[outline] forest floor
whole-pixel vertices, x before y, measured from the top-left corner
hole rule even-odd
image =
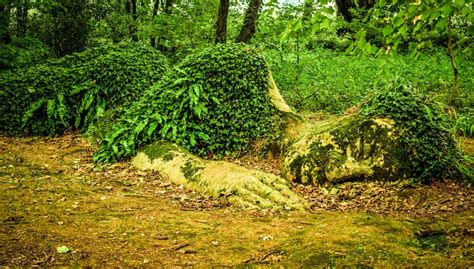
[[[460,182],[444,181],[429,185],[413,185],[409,182],[382,182],[348,183],[332,187],[308,187],[294,186],[294,190],[306,198],[311,204],[310,212],[278,211],[267,210],[257,211],[244,210],[228,204],[225,200],[205,197],[170,182],[155,173],[137,171],[127,163],[96,167],[91,160],[93,149],[80,135],[68,134],[55,138],[14,138],[0,137],[0,266],[102,266],[151,266],[222,265],[226,266],[245,265],[321,266],[338,267],[405,266],[465,267],[474,266],[474,190]],[[263,161],[247,155],[234,161],[246,166],[255,167],[278,174],[277,161]],[[473,140],[465,140],[466,149],[472,152]]]

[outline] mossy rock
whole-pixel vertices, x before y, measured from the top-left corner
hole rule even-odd
[[[406,168],[407,156],[399,146],[399,135],[394,121],[386,118],[368,118],[356,115],[351,115],[334,120],[324,121],[313,126],[306,131],[289,146],[282,161],[282,176],[291,181],[306,184],[316,184],[329,182],[334,183],[347,181],[377,179],[382,180],[388,180],[399,179],[409,177]]]
[[[157,171],[174,183],[183,185],[190,189],[215,198],[224,198],[231,203],[244,208],[256,209],[271,208],[275,209],[298,210],[302,210],[306,207],[304,201],[290,189],[288,182],[282,178],[275,175],[252,169],[248,169],[233,163],[222,161],[215,161],[205,160],[195,156],[178,146],[164,141],[159,141],[147,146],[136,155],[132,160],[133,165],[139,169],[144,170],[152,170]]]

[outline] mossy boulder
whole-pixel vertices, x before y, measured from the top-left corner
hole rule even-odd
[[[191,154],[179,146],[163,141],[159,141],[144,147],[131,161],[137,169],[157,171],[174,183],[181,184],[191,189],[215,198],[224,198],[231,203],[246,208],[260,209],[264,208],[285,209],[292,209],[301,210],[305,208],[304,202],[291,190],[288,182],[282,178],[274,175],[257,170],[245,168],[236,164],[224,161],[212,161],[202,159]]]
[[[383,180],[400,179],[408,176],[405,169],[408,158],[399,147],[399,135],[395,122],[391,119],[374,117],[370,118],[352,115],[321,122],[309,128],[289,146],[282,161],[282,176],[291,181],[306,184],[315,184],[329,182],[335,183],[345,181],[375,179]]]

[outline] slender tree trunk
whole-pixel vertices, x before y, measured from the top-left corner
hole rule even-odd
[[[132,33],[132,40],[134,41],[138,41],[137,28],[136,29],[137,11],[137,4],[136,0],[131,0],[132,16],[133,20]]]
[[[5,1],[0,3],[0,42],[4,44],[7,44],[11,42],[11,36],[9,30],[10,15],[11,7],[9,2]]]
[[[455,59],[453,51],[452,30],[452,20],[451,15],[448,19],[448,53],[453,73],[454,81],[453,87],[451,95],[449,99],[449,104],[452,105],[456,105],[457,102],[459,98],[459,73]]]
[[[131,14],[131,0],[125,0],[125,13],[127,14]]]
[[[172,5],[173,5],[173,0],[162,0],[164,1],[164,5],[163,12],[167,14],[170,14]]]
[[[18,37],[22,37],[26,35],[27,31],[28,9],[29,9],[28,0],[21,0],[23,1],[19,1],[16,11],[16,16],[17,26],[16,33]]]
[[[229,10],[230,3],[229,0],[220,0],[220,3],[218,13],[218,17],[216,23],[216,36],[215,43],[226,43],[227,25],[227,18]]]
[[[236,40],[237,43],[241,42],[246,43],[250,43],[250,41],[256,30],[256,26],[259,13],[260,5],[261,7],[262,0],[251,0],[248,8],[246,11],[244,21],[239,35]]]
[[[356,7],[354,2],[351,0],[335,0],[336,4],[338,11],[338,12],[347,22],[351,22],[353,18],[353,17],[350,11],[351,8],[355,8]]]
[[[158,13],[158,11],[160,4],[160,0],[155,0],[152,13],[153,22],[154,24],[154,20]],[[156,39],[154,35],[153,35],[150,40],[150,43],[152,47],[156,47]]]

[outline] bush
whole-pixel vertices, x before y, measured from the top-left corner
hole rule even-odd
[[[378,94],[367,103],[362,110],[362,114],[373,116],[383,116],[393,119],[398,127],[397,129],[400,135],[400,142],[403,151],[408,153],[411,159],[407,162],[408,164],[406,168],[414,178],[427,182],[433,179],[456,178],[462,177],[463,172],[468,171],[463,160],[463,155],[454,139],[454,135],[451,123],[439,108],[421,95],[415,94],[413,89],[407,88],[402,88],[395,91],[390,91]],[[464,176],[472,177],[472,171],[470,175],[464,174]]]
[[[59,134],[65,130],[73,127],[81,129],[85,129],[98,118],[102,116],[105,110],[115,109],[120,113],[120,107],[125,103],[137,100],[141,95],[144,89],[148,88],[159,80],[167,70],[167,61],[162,55],[151,47],[134,44],[121,44],[92,49],[43,64],[17,70],[13,72],[8,71],[0,74],[0,82],[4,87],[1,93],[0,113],[4,116],[0,119],[0,134],[13,134],[30,133],[38,135],[52,135]]]
[[[269,133],[272,128],[277,113],[268,96],[268,67],[263,57],[247,46],[241,45],[218,45],[188,56],[171,71],[156,85],[151,88],[140,101],[135,103],[126,111],[112,131],[107,134],[94,158],[98,162],[110,162],[131,156],[135,153],[137,148],[156,140],[163,139],[174,142],[201,156],[236,154],[247,149],[252,141]]]
[[[13,39],[11,43],[4,45],[5,44],[0,45],[0,70],[5,69],[10,69],[23,67],[45,61],[47,58],[51,57],[51,53],[48,49],[42,42],[37,39],[30,37],[26,37],[24,38],[17,38]]]

